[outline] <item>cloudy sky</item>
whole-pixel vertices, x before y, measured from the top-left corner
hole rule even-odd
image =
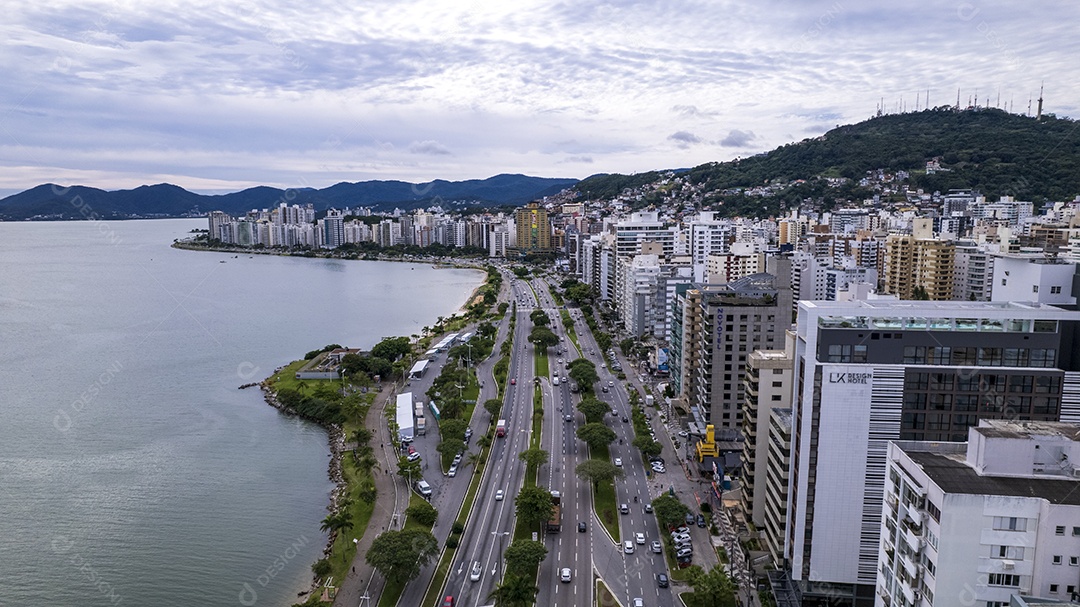
[[[799,1],[666,0],[649,2],[408,0],[215,2],[49,0],[6,4],[0,34],[0,194],[50,182],[117,189],[168,181],[196,191],[231,191],[258,184],[323,187],[340,181],[468,179],[508,172],[579,178],[601,172],[630,172],[688,166],[758,153],[872,116],[883,97],[886,111],[925,106],[927,89],[932,107],[977,98],[1023,113],[1045,79],[1046,111],[1079,118],[1080,92],[1080,4],[1070,0],[1038,2],[869,0]]]

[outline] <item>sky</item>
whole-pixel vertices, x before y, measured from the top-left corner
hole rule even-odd
[[[1038,2],[867,0],[786,1],[670,0],[649,2],[408,0],[215,2],[49,0],[42,2],[5,2],[0,42],[0,196],[49,182],[119,189],[167,181],[197,192],[228,192],[254,186],[325,187],[342,181],[472,179],[507,173],[563,178],[686,167],[761,153],[874,115],[880,105],[890,113],[932,106],[974,102],[1024,113],[1044,82],[1045,111],[1080,119],[1079,4],[1070,0]]]

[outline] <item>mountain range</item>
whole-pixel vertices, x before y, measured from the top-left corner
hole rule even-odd
[[[486,179],[451,182],[440,180],[419,184],[397,181],[342,182],[322,189],[305,188],[289,190],[260,186],[222,195],[197,194],[171,184],[144,185],[134,189],[110,191],[84,186],[62,186],[46,184],[0,199],[0,220],[118,219],[195,216],[217,209],[232,214],[242,214],[250,210],[276,207],[279,203],[296,204],[312,203],[317,211],[335,208],[366,206],[376,210],[409,209],[439,204],[445,208],[461,205],[491,206],[520,205],[558,192],[576,183],[576,179],[544,178],[513,174],[501,174]]]
[[[217,209],[232,214],[276,206],[280,203],[312,203],[316,209],[368,206],[376,210],[413,209],[439,203],[443,208],[517,206],[572,187],[588,200],[611,200],[629,190],[639,192],[632,206],[687,204],[716,209],[722,215],[770,216],[792,207],[818,204],[823,208],[861,201],[882,193],[859,183],[870,171],[907,172],[906,185],[929,192],[961,188],[975,188],[990,199],[1003,195],[1036,202],[1073,200],[1080,192],[1080,122],[1050,114],[1038,119],[991,108],[957,109],[947,106],[915,112],[880,116],[830,130],[821,136],[788,144],[765,153],[725,162],[710,162],[687,169],[656,171],[629,175],[600,174],[581,181],[503,174],[485,179],[453,182],[441,180],[420,184],[397,181],[344,182],[326,188],[285,190],[263,186],[223,195],[200,195],[168,183],[112,192],[83,186],[65,188],[48,183],[0,200],[0,220],[165,217],[191,216]],[[748,189],[775,185],[766,196],[747,196]],[[926,171],[927,162],[935,159],[943,170]],[[668,183],[671,174],[678,174],[678,192]]]

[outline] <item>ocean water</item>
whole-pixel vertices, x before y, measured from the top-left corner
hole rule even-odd
[[[0,223],[0,605],[100,606],[111,605],[289,605],[311,581],[310,567],[326,543],[319,529],[332,487],[326,476],[329,455],[325,432],[315,425],[284,416],[265,404],[257,387],[239,391],[238,385],[263,379],[277,367],[329,343],[368,348],[384,336],[409,335],[456,311],[482,279],[481,272],[400,263],[344,261],[183,251],[170,248],[169,243],[206,224],[202,219],[112,222]]]

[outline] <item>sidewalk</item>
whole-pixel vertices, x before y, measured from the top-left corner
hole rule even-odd
[[[364,606],[375,603],[386,581],[365,560],[365,555],[378,535],[390,528],[399,501],[398,496],[403,494],[407,504],[408,494],[407,488],[399,486],[403,483],[396,474],[397,456],[393,449],[388,426],[383,412],[386,404],[396,397],[397,383],[387,382],[370,408],[365,419],[365,426],[375,432],[370,444],[375,448],[376,456],[380,461],[380,469],[373,470],[377,496],[372,516],[357,544],[357,549],[352,568],[346,578],[341,582],[333,605],[343,607]]]

